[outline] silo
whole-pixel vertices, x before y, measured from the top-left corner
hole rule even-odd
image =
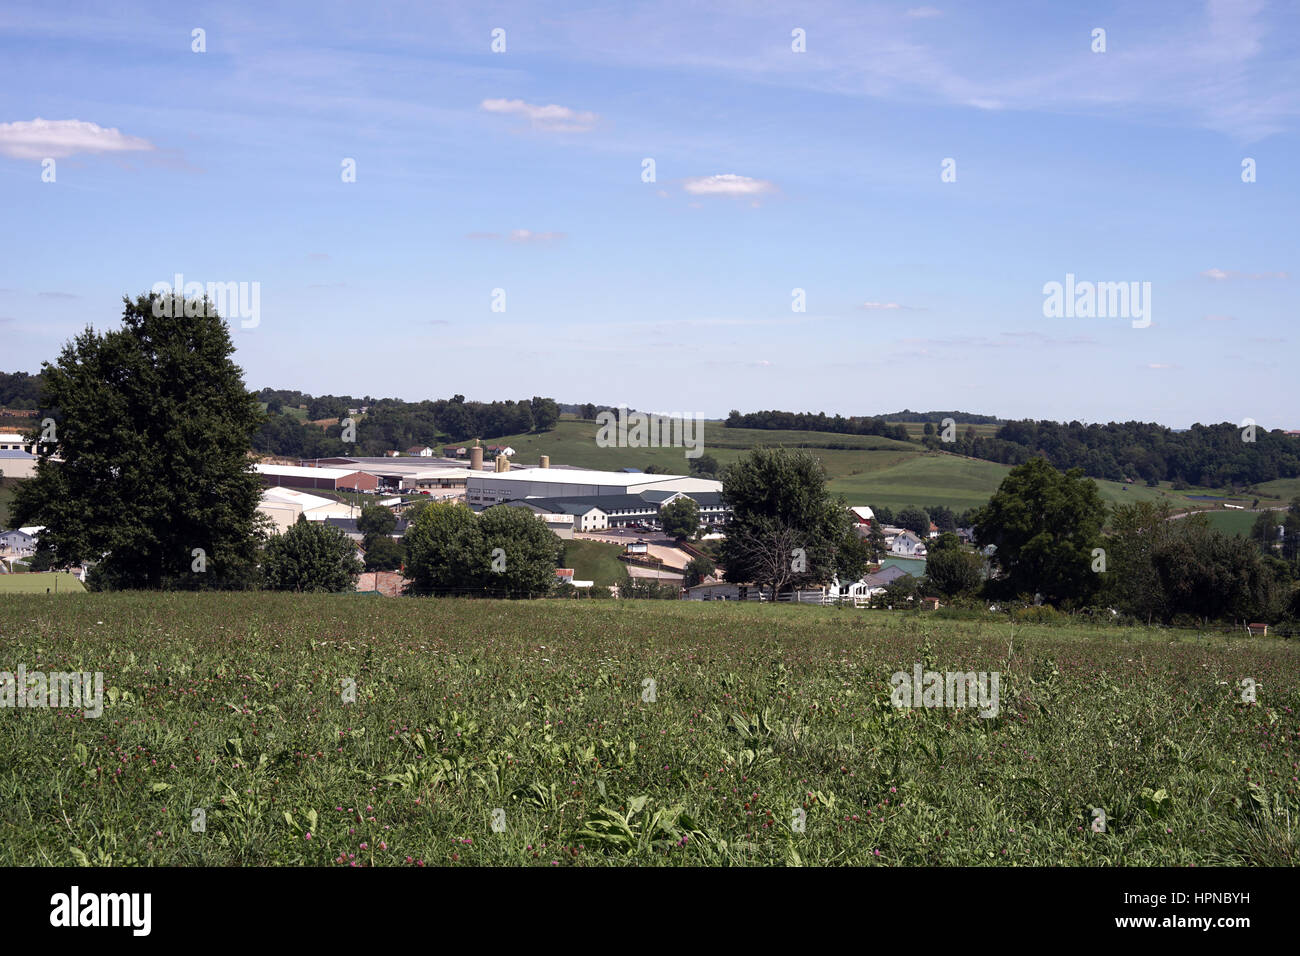
[[[484,454],[482,446],[476,445],[470,449],[470,469],[473,471],[479,471],[483,470],[483,466]]]
[[[539,461],[539,467],[545,469],[549,469],[550,463],[549,456],[545,455],[541,455]]]
[[[508,472],[510,469],[510,465],[509,461],[505,455],[500,454],[496,456],[495,463],[495,471],[499,473],[504,472]]]

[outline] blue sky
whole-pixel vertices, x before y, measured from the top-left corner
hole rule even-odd
[[[122,297],[172,280],[261,283],[259,325],[233,332],[249,387],[296,387],[315,393],[492,399],[543,396],[718,415],[769,407],[857,414],[956,408],[1011,417],[1159,421],[1172,425],[1251,418],[1268,427],[1300,427],[1296,403],[1300,12],[1288,3],[804,3],[292,4],[58,3],[5,0],[0,26],[0,368],[34,370],[83,326],[113,327]],[[1151,327],[1121,317],[1045,318],[1043,286],[1071,274],[1090,281],[1151,283]],[[505,312],[491,311],[493,289],[505,289]],[[1256,182],[1242,182],[1243,159],[1255,160]],[[805,290],[806,312],[791,310],[793,289]],[[505,30],[505,53],[492,52],[493,29]],[[54,158],[55,182],[42,182],[43,158]],[[356,182],[341,177],[344,159],[356,160]],[[194,29],[203,29],[206,53],[192,52]],[[643,159],[655,160],[655,182],[643,182]],[[956,181],[940,178],[946,158],[955,160]]]

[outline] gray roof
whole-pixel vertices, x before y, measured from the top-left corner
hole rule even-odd
[[[886,587],[895,580],[911,573],[895,565],[890,565],[876,572],[867,575],[863,580],[871,587]]]

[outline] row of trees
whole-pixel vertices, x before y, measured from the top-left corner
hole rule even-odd
[[[366,402],[348,398],[313,399],[307,412],[310,418],[346,418],[349,409],[368,404],[368,413],[355,419],[355,441],[346,441],[342,423],[324,428],[305,422],[284,411],[272,412],[277,395],[265,389],[261,398],[268,403],[268,416],[254,435],[253,446],[258,452],[284,457],[329,457],[339,455],[380,455],[391,449],[403,450],[414,445],[466,441],[479,436],[499,436],[548,431],[559,421],[559,406],[553,399],[537,396],[529,400],[483,403],[466,401],[461,394],[445,400],[412,403],[390,398]]]
[[[1026,420],[1004,423],[992,437],[978,437],[970,429],[955,443],[935,446],[964,455],[1018,465],[1040,455],[1062,471],[1078,467],[1089,476],[1112,480],[1139,479],[1152,483],[1167,480],[1180,484],[1208,487],[1246,486],[1276,479],[1300,477],[1300,442],[1282,431],[1223,423],[1211,425],[1196,424],[1186,431],[1176,432],[1155,423],[1130,422],[1089,425]]]
[[[857,435],[880,436],[903,441],[908,441],[907,429],[902,425],[890,424],[880,418],[828,416],[824,413],[799,413],[771,410],[742,414],[733,408],[724,423],[726,427],[772,430],[804,430]]]

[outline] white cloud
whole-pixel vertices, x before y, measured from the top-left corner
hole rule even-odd
[[[880,302],[873,301],[863,303],[859,308],[870,311],[891,311],[900,310],[915,311],[916,307],[907,306],[894,302]]]
[[[1202,272],[1201,275],[1216,281],[1221,281],[1231,279],[1246,279],[1250,280],[1273,279],[1289,279],[1289,274],[1284,271],[1279,272],[1245,273],[1233,270],[1224,270],[1217,268],[1212,268]]]
[[[511,232],[508,238],[512,242],[545,242],[559,240],[565,238],[565,234],[560,232],[549,232],[535,233],[526,229],[516,229]]]
[[[38,117],[34,120],[0,124],[0,154],[20,159],[62,158],[79,153],[111,153],[155,150],[155,146],[144,139],[124,134],[115,128],[104,128],[93,123],[76,120],[46,120]]]
[[[566,234],[561,232],[536,232],[526,229],[516,229],[505,235],[493,232],[476,232],[467,234],[466,238],[476,240],[498,240],[505,239],[511,242],[521,243],[554,241],[566,238]]]
[[[734,174],[719,174],[710,176],[692,178],[684,181],[683,187],[685,191],[694,195],[718,195],[736,197],[759,195],[776,191],[776,185],[768,181]]]
[[[547,131],[560,132],[586,132],[593,128],[599,120],[599,116],[593,112],[576,110],[554,104],[543,106],[527,103],[523,99],[484,99],[480,105],[483,110],[493,113],[524,116],[529,120],[534,128]]]

